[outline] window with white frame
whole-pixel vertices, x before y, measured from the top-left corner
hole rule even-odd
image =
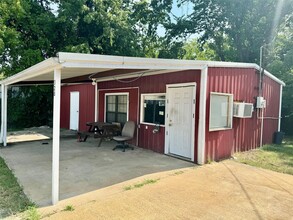
[[[106,95],[105,121],[110,123],[114,122],[118,122],[124,124],[128,119],[127,120],[128,114],[128,94],[124,94],[126,93],[122,94],[106,94]]]
[[[233,96],[232,94],[220,93],[216,93],[212,92],[210,95],[210,114],[209,129],[210,131],[221,130],[230,129],[232,128],[233,110]]]
[[[159,93],[161,94],[142,94],[141,97],[141,123],[147,123],[164,125],[165,123],[165,103],[166,97],[164,93]]]

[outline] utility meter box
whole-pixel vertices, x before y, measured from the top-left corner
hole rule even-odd
[[[258,96],[260,97],[257,97],[256,108],[266,108],[266,100],[262,97]]]
[[[246,103],[238,102],[234,102],[233,105],[233,115],[234,117],[243,118],[250,118],[252,117],[252,113],[254,109],[253,107],[253,103]]]

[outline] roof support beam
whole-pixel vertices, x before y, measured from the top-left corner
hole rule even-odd
[[[54,92],[53,113],[53,133],[52,154],[52,204],[55,205],[59,200],[59,165],[60,143],[60,111],[61,89],[61,70],[59,69],[54,69]]]

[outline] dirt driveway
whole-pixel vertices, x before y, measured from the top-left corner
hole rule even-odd
[[[229,160],[221,162],[203,166],[159,173],[148,175],[79,196],[61,201],[56,207],[48,207],[38,210],[45,219],[145,219],[251,219],[293,219],[293,176],[274,172],[245,165]],[[157,182],[128,190],[125,187],[141,182],[147,179],[158,180]],[[75,211],[64,211],[65,207],[71,205]]]

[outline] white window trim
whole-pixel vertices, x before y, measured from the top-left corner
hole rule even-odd
[[[210,104],[209,121],[209,131],[214,131],[229,130],[233,128],[233,94],[227,93],[211,92],[210,93]],[[230,126],[228,127],[212,128],[210,128],[211,112],[211,95],[215,95],[228,96],[229,98],[229,102],[230,106],[229,110],[230,118],[229,117],[230,122]]]
[[[126,121],[130,120],[129,119],[129,92],[124,92],[118,93],[120,92],[117,92],[113,93],[105,93],[104,106],[104,122],[106,122],[106,118],[107,102],[107,96],[125,95],[127,96],[127,114]]]
[[[144,106],[143,108],[144,102],[144,98],[145,96],[154,95],[154,96],[159,95],[157,96],[164,95],[165,97],[165,103],[166,101],[166,93],[143,93],[141,94],[140,109],[140,124],[151,125],[156,125],[155,123],[143,122],[144,114]],[[161,127],[165,127],[165,125],[160,125],[162,124],[158,125]],[[166,113],[166,108],[165,111]]]

